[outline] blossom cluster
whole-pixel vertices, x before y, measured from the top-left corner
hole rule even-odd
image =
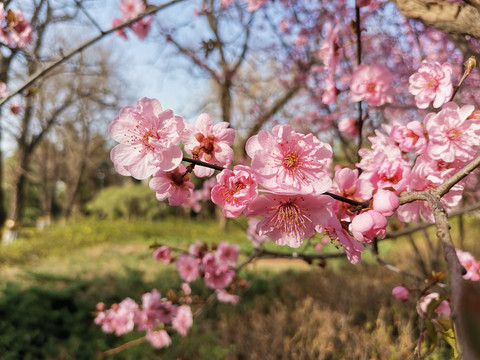
[[[210,251],[206,245],[198,241],[189,247],[189,251],[181,254],[178,258],[172,258],[170,248],[163,246],[159,248],[154,252],[154,257],[158,260],[162,260],[167,263],[175,262],[180,277],[187,283],[192,282],[202,277],[207,287],[215,290],[218,301],[237,303],[239,300],[238,296],[228,293],[226,289],[232,282],[236,275],[234,268],[238,259],[239,253],[239,246],[235,244],[231,246],[227,241],[220,242],[214,251]]]
[[[152,291],[143,295],[141,305],[137,304],[133,299],[127,298],[107,309],[103,303],[99,303],[97,306],[98,313],[95,319],[95,323],[101,326],[103,331],[109,333],[114,333],[119,336],[131,332],[135,327],[140,331],[146,331],[146,339],[156,348],[161,348],[170,345],[171,339],[165,327],[173,329],[181,335],[186,336],[193,321],[192,311],[189,305],[176,305],[166,298],[162,297],[160,293],[154,288]]]
[[[116,27],[122,24],[135,18],[146,11],[145,2],[141,0],[121,0],[119,7],[121,14],[121,18],[114,18],[112,21],[112,26]],[[151,23],[153,20],[153,16],[146,16],[134,22],[130,27],[131,29],[139,39],[143,39],[147,36],[149,32],[151,27]],[[124,27],[116,31],[117,34],[127,40],[127,34]]]
[[[22,49],[31,42],[33,31],[30,23],[25,18],[21,10],[13,10],[11,9],[5,10],[3,3],[0,3],[0,41],[4,44],[12,48],[18,48]]]

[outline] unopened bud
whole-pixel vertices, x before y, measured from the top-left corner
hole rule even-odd
[[[476,66],[476,60],[475,56],[470,56],[464,64],[465,68],[465,75],[469,75],[471,72]]]

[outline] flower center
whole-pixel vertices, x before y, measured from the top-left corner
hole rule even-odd
[[[367,92],[371,93],[375,92],[376,87],[376,83],[368,83],[366,87]]]
[[[283,166],[289,170],[292,170],[299,166],[299,156],[296,152],[292,152],[283,158]]]
[[[270,220],[274,222],[274,226],[278,229],[283,229],[287,233],[297,232],[299,228],[306,228],[306,221],[311,222],[307,214],[303,213],[299,206],[295,204],[295,200],[291,200],[286,202],[282,202],[274,208],[276,211],[276,215]]]

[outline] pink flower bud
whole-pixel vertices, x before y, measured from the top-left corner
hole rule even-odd
[[[373,238],[378,237],[382,238],[385,236],[386,232],[387,221],[384,215],[376,210],[369,210],[358,215],[352,220],[351,225],[351,230],[354,237],[359,241],[366,242],[370,242]]]
[[[384,216],[387,217],[392,216],[399,205],[399,199],[397,195],[393,192],[388,190],[379,189],[373,197],[373,208]]]
[[[408,289],[406,287],[402,286],[396,286],[392,291],[392,295],[396,297],[398,300],[402,301],[406,301],[409,297],[410,294]]]

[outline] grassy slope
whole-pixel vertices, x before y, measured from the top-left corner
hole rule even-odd
[[[139,335],[131,334],[120,339],[100,332],[92,323],[92,312],[97,301],[110,304],[129,295],[138,301],[142,293],[155,287],[164,293],[169,287],[178,288],[179,280],[174,270],[154,261],[148,246],[155,242],[184,247],[196,240],[241,242],[243,250],[249,249],[242,229],[232,224],[223,232],[212,222],[199,222],[182,219],[168,219],[161,222],[99,222],[91,220],[51,228],[39,233],[35,231],[25,232],[20,240],[11,245],[0,247],[1,286],[5,295],[0,300],[0,351],[5,358],[28,357],[17,349],[29,349],[31,358],[92,358],[101,351],[118,345]],[[136,358],[197,359],[295,359],[407,358],[414,348],[417,331],[415,315],[411,311],[414,301],[401,305],[390,294],[391,289],[406,279],[371,264],[354,266],[342,261],[328,264],[325,270],[283,260],[254,263],[243,274],[249,280],[250,286],[242,295],[242,303],[236,307],[226,304],[214,304],[197,320],[190,335],[184,339],[176,337],[171,348],[161,351],[152,350],[147,344],[126,351],[113,358]],[[405,248],[405,240],[398,243],[386,243],[381,249],[387,249],[386,258],[393,259],[404,268],[413,268],[412,253]],[[442,347],[435,357],[448,358],[448,348]],[[206,291],[198,284],[196,291]]]

